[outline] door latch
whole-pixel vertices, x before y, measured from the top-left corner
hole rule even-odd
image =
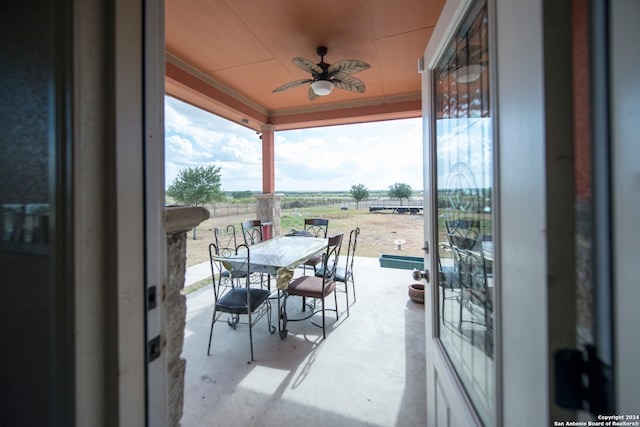
[[[147,342],[147,353],[148,363],[160,357],[161,353],[161,339],[159,335]]]
[[[157,299],[156,286],[152,286],[148,288],[147,289],[147,309],[148,311],[153,309],[156,308],[157,304]]]
[[[429,271],[425,269],[425,271],[423,272],[414,269],[412,275],[414,280],[418,281],[424,279],[428,284],[430,280]]]

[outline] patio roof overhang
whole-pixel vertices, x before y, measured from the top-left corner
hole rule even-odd
[[[321,2],[306,2],[286,0],[166,0],[165,5],[166,94],[257,131],[262,131],[267,124],[275,131],[406,118],[421,116],[421,80],[418,70],[418,62],[424,51],[444,4],[444,0],[325,0]],[[320,45],[329,48],[324,62],[333,63],[343,59],[359,59],[370,64],[371,68],[357,74],[367,87],[364,93],[336,90],[311,102],[307,96],[308,86],[304,85],[274,94],[273,89],[286,83],[311,77],[291,62],[293,57],[303,57],[315,63],[321,61],[315,51]]]

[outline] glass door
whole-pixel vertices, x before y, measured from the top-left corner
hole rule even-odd
[[[494,210],[494,153],[493,120],[491,96],[489,25],[486,2],[477,2],[469,11],[432,70],[433,96],[431,118],[435,144],[434,158],[437,222],[435,239],[438,259],[437,289],[434,304],[437,311],[437,334],[458,378],[482,422],[487,426],[495,423],[495,299],[495,281],[494,236],[495,225]]]

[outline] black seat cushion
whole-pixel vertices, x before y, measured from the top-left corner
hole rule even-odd
[[[246,288],[235,288],[232,289],[219,299],[216,305],[216,310],[234,314],[248,314],[247,307],[247,292]],[[250,289],[251,301],[251,313],[270,296],[270,291],[265,289]]]
[[[343,267],[337,267],[336,269],[336,273],[335,280],[341,282],[346,282],[349,277],[347,277],[347,273],[345,268]],[[324,269],[325,268],[322,267],[318,268],[315,275],[318,277],[322,277],[324,274]]]
[[[303,276],[296,279],[289,284],[287,291],[290,295],[295,295],[313,298],[322,298],[322,291],[323,279],[315,276]],[[335,281],[326,283],[324,291],[325,296],[330,294],[335,287]]]

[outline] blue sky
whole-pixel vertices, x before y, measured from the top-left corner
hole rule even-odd
[[[335,126],[289,131],[275,131],[275,182],[276,192],[298,191],[348,191],[354,184],[363,184],[370,190],[386,190],[395,183],[409,184],[413,190],[422,190],[422,125],[421,118],[362,124]],[[261,140],[256,132],[170,97],[165,97],[165,163],[166,187],[173,181],[181,168],[213,164],[221,167],[222,190],[227,191],[262,191]]]

